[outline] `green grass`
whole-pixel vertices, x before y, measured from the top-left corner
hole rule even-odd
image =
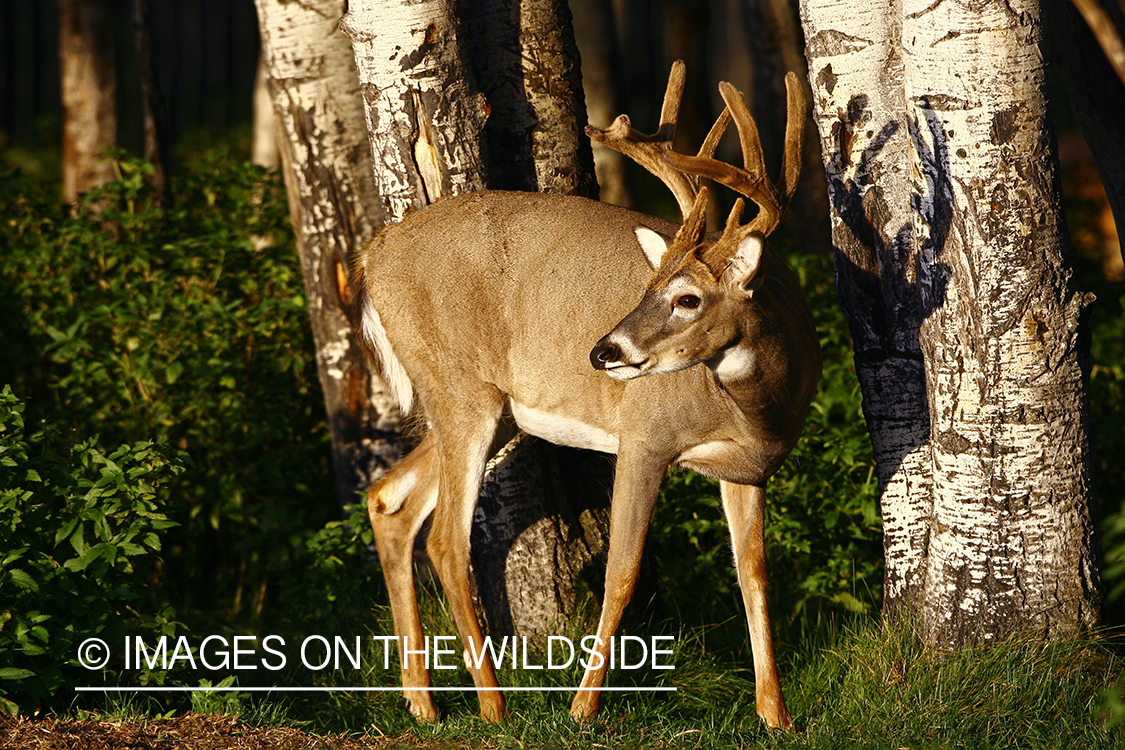
[[[1056,642],[1016,636],[990,647],[968,648],[947,655],[921,649],[908,624],[885,627],[871,618],[858,618],[844,626],[824,628],[796,648],[779,651],[783,685],[795,725],[792,731],[767,731],[755,715],[752,665],[738,644],[714,635],[726,629],[696,628],[675,632],[674,672],[640,672],[611,680],[610,684],[675,685],[677,693],[607,693],[600,716],[588,724],[573,723],[567,711],[573,693],[508,693],[509,720],[500,726],[479,720],[473,692],[435,694],[443,719],[435,724],[418,724],[407,713],[396,693],[326,693],[263,697],[249,694],[227,694],[211,709],[217,713],[238,713],[247,724],[298,726],[312,733],[350,732],[395,737],[405,747],[561,748],[565,747],[742,748],[1118,748],[1125,742],[1120,725],[1112,726],[1113,714],[1105,696],[1122,674],[1122,660],[1105,638],[1093,638]],[[557,672],[500,669],[503,686],[574,686],[580,677],[579,671]],[[318,681],[320,685],[398,685],[398,676],[379,665],[360,673],[339,672]],[[440,601],[431,591],[422,601],[429,634],[454,632]],[[434,673],[435,685],[472,685],[466,670]],[[378,610],[373,625],[378,632],[390,632],[389,612]],[[196,710],[209,708],[201,701],[194,701]]]

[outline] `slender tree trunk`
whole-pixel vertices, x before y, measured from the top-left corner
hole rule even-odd
[[[491,187],[584,194],[594,189],[590,149],[580,135],[584,120],[573,38],[564,6],[556,1],[482,4],[464,10],[474,20],[461,27],[442,3],[352,2],[342,25],[352,39],[366,105],[380,201],[388,222],[441,197]],[[473,561],[482,610],[494,631],[542,632],[566,620],[582,602],[577,572],[601,556],[610,470],[604,458],[561,451],[524,437],[509,445],[490,465],[473,532]],[[472,80],[487,80],[486,96],[478,92]],[[590,480],[576,483],[571,475]],[[467,59],[475,70],[464,68]]]
[[[1111,206],[1116,226],[1125,229],[1125,85],[1108,61],[1090,29],[1070,0],[1046,0],[1043,4],[1046,28],[1062,73],[1068,96],[1083,134],[1093,154]],[[1107,3],[1103,6],[1118,30],[1125,28],[1125,10]],[[1121,269],[1121,258],[1104,262],[1106,268]]]
[[[251,162],[270,169],[278,167],[280,159],[278,144],[279,139],[278,122],[273,103],[269,80],[269,71],[263,54],[259,58],[253,92],[253,113],[251,143]]]
[[[162,94],[156,75],[151,46],[150,0],[134,0],[133,30],[141,88],[145,155],[153,165],[154,170],[151,180],[161,204],[166,204],[168,196],[168,143],[166,111]]]
[[[257,0],[262,43],[281,137],[279,143],[293,224],[301,257],[320,378],[331,430],[334,465],[341,504],[357,503],[357,493],[375,481],[402,450],[398,436],[399,418],[385,386],[369,371],[359,349],[355,346],[346,310],[351,300],[348,286],[350,254],[373,236],[382,221],[379,197],[375,189],[359,84],[348,39],[336,29],[346,6],[344,0],[310,0],[298,4],[275,0]]]
[[[766,155],[773,155],[773,164],[779,164],[783,148],[786,94],[784,82],[786,74],[791,71],[803,77],[808,71],[801,47],[800,21],[794,4],[786,0],[742,0],[741,4],[754,58],[753,102]],[[831,251],[828,197],[824,189],[824,168],[821,160],[819,139],[814,128],[806,128],[802,151],[801,178],[790,207],[798,247],[804,252],[826,254]],[[771,165],[772,174],[777,174],[778,167]],[[805,82],[807,98],[812,95]]]
[[[624,109],[619,95],[621,58],[617,35],[617,25],[611,0],[573,0],[570,4],[574,17],[574,31],[582,62],[582,82],[586,97],[585,103],[590,123],[600,127],[607,127]],[[633,202],[626,170],[626,159],[622,154],[595,141],[592,145],[600,201],[631,208]]]
[[[64,200],[74,206],[81,194],[114,177],[113,165],[104,159],[102,151],[116,146],[116,74],[107,3],[103,0],[58,0],[59,18],[59,46],[63,127],[62,170]]]
[[[906,168],[910,158],[900,51],[901,5],[887,0],[855,6],[828,0],[809,0],[802,4],[815,118],[820,133],[831,204],[837,292],[848,318],[855,351],[855,364],[863,395],[864,416],[871,435],[881,489],[885,557],[884,608],[890,613],[913,608],[920,588],[930,504],[929,412],[918,329],[922,320],[915,286],[909,177]]]
[[[862,6],[807,0],[802,5],[811,78],[832,203],[838,287],[855,339],[857,366],[880,473],[887,559],[886,610],[918,617],[925,642],[945,646],[995,638],[1014,629],[1037,629],[1051,636],[1091,624],[1096,616],[1086,414],[1077,326],[1084,297],[1076,293],[1067,258],[1052,139],[1047,123],[1038,6],[1032,1],[967,6],[911,0]]]

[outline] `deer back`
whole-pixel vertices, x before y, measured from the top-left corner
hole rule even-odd
[[[513,415],[525,430],[559,443],[614,452],[623,437],[657,434],[676,437],[660,447],[669,463],[692,447],[719,439],[782,445],[762,454],[789,453],[805,417],[778,406],[777,390],[800,391],[810,388],[810,363],[793,361],[787,340],[815,338],[803,295],[783,261],[767,250],[762,265],[762,293],[741,311],[743,330],[757,333],[764,368],[755,387],[763,392],[757,413],[748,415],[704,363],[674,373],[622,382],[595,371],[590,365],[590,349],[638,305],[655,273],[636,235],[642,226],[671,241],[680,225],[631,211],[574,196],[488,191],[443,199],[384,230],[364,249],[360,264],[366,288],[393,352],[380,352],[384,373],[389,355],[400,361],[429,415],[437,401],[470,397],[482,387],[493,387],[510,398]],[[770,473],[776,462],[771,458],[749,474]],[[722,473],[700,463],[692,467],[717,476]]]

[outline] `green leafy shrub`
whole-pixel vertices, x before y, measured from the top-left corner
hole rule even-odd
[[[358,625],[363,628],[372,628],[371,607],[384,589],[382,574],[373,551],[374,538],[365,503],[346,508],[346,518],[329,522],[322,528],[308,535],[293,552],[293,569],[301,574],[287,577],[280,584],[280,600],[286,604],[279,616],[285,621],[278,624],[289,630],[298,630],[314,623],[319,634],[352,634],[347,630]]]
[[[97,449],[95,437],[68,444],[51,432],[26,435],[22,404],[7,385],[0,392],[0,706],[13,714],[29,705],[68,703],[73,683],[91,677],[77,662],[77,647],[86,637],[98,637],[110,644],[122,644],[125,632],[166,634],[176,630],[171,608],[153,608],[148,577],[159,563],[163,532],[175,525],[167,511],[167,486],[185,467],[185,455],[164,445],[142,442],[122,446],[108,455]]]
[[[1103,518],[1101,526],[1104,559],[1103,578],[1106,588],[1105,617],[1110,624],[1119,625],[1125,622],[1125,473],[1122,469],[1121,455],[1125,448],[1125,293],[1117,283],[1101,290],[1090,316],[1092,331],[1090,393],[1092,416],[1092,443],[1097,493],[1101,501]]]
[[[27,397],[29,420],[100,435],[106,445],[161,439],[190,453],[193,464],[170,489],[178,501],[158,577],[161,593],[197,628],[217,629],[250,625],[275,598],[278,576],[288,574],[292,554],[311,532],[339,514],[299,264],[292,242],[284,190],[277,175],[217,153],[175,177],[172,205],[158,207],[144,178],[147,164],[119,160],[120,179],[91,193],[74,217],[58,204],[53,186],[37,184],[15,173],[0,174],[0,244],[0,347],[13,356],[0,358],[0,379]]]

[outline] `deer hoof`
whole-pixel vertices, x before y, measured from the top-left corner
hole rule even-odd
[[[588,721],[594,718],[597,714],[600,707],[596,698],[590,699],[597,694],[591,693],[589,696],[580,694],[573,700],[570,710],[570,714],[573,720],[580,722]]]
[[[432,700],[428,695],[424,697],[404,697],[403,701],[405,709],[419,721],[431,723],[438,721],[438,713]]]

